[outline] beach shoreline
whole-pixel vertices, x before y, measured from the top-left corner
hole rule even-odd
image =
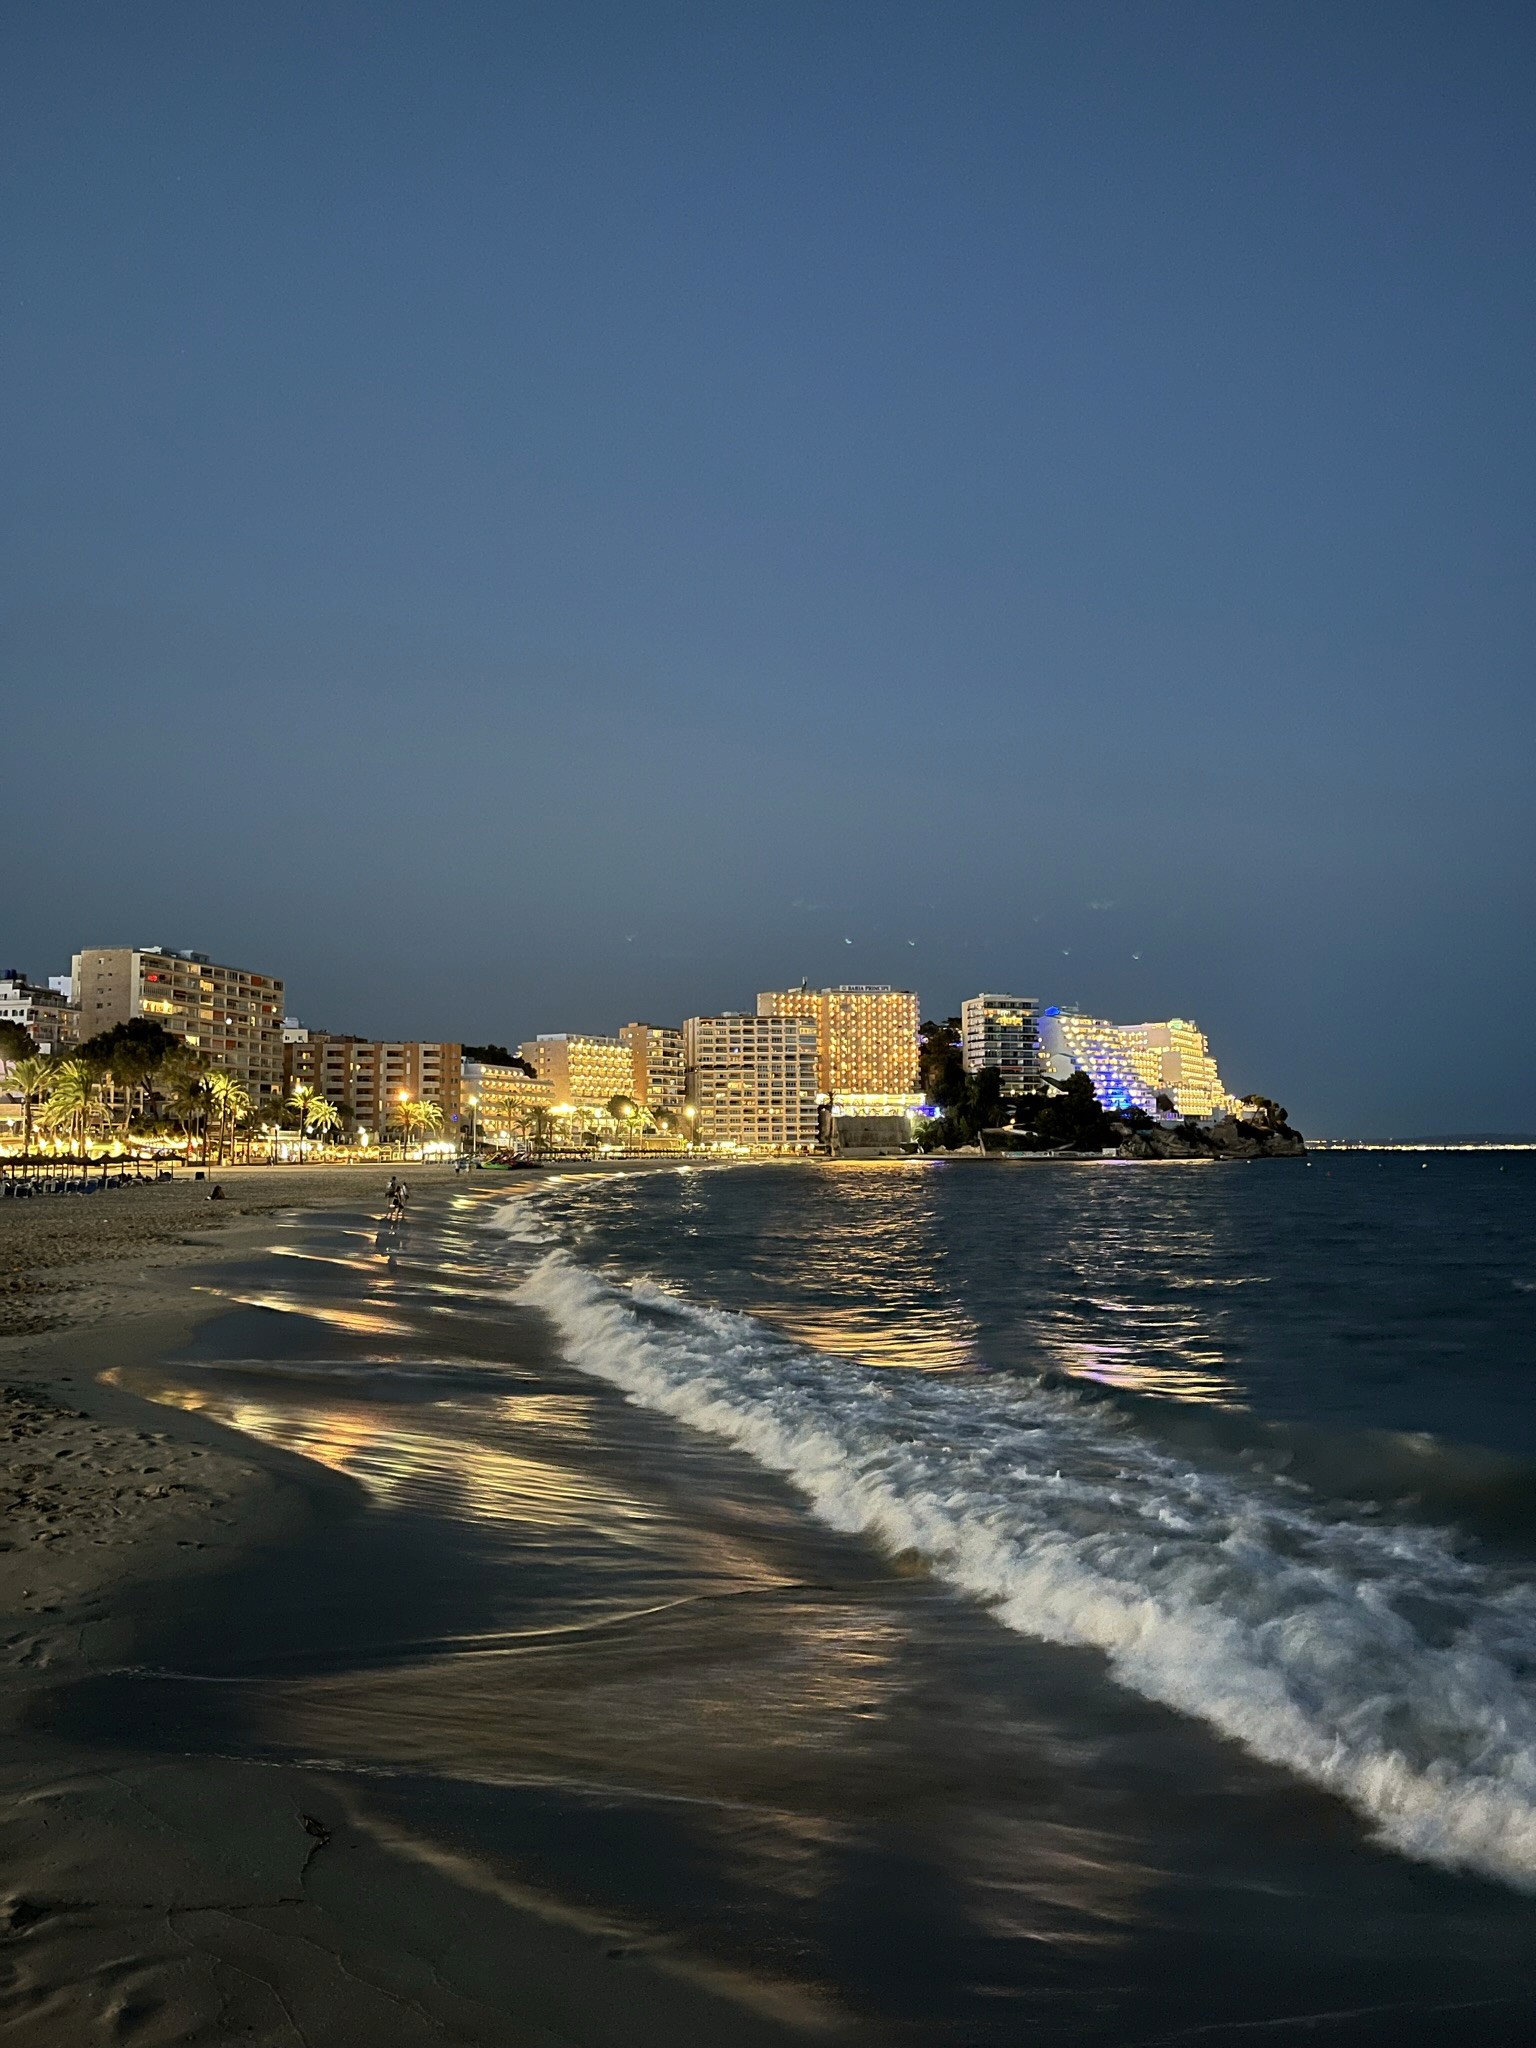
[[[115,1382],[166,1355],[230,1304],[201,1280],[214,1265],[260,1255],[274,1212],[382,1206],[382,1174],[350,1168],[220,1169],[225,1202],[208,1204],[209,1183],[188,1182],[15,1204],[0,1212],[0,1491],[9,1509],[0,1565],[0,1711],[6,1736],[0,1778],[6,2040],[27,2048],[82,2042],[289,2044],[298,2039],[384,2048],[455,2040],[506,2048],[801,2039],[820,2016],[751,2009],[754,1990],[649,1959],[603,1914],[562,1913],[357,1825],[344,1789],[317,1771],[206,1757],[152,1755],[75,1741],[50,1727],[52,1698],[134,1661],[142,1612],[261,1553],[298,1556],[329,1521],[361,1512],[368,1496],[354,1480],[184,1410],[152,1405]],[[419,1204],[455,1189],[452,1168],[406,1168]],[[535,1181],[532,1177],[467,1191],[487,1202]]]

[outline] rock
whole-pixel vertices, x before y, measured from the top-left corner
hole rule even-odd
[[[1307,1149],[1300,1133],[1288,1127],[1245,1122],[1229,1117],[1213,1125],[1183,1124],[1138,1130],[1127,1130],[1117,1146],[1121,1158],[1151,1160],[1211,1158],[1238,1159],[1301,1157]]]

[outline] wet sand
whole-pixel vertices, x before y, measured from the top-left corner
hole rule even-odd
[[[21,2048],[103,2043],[330,2044],[392,2048],[444,2041],[552,2048],[559,2044],[782,2040],[781,2028],[716,1988],[630,1953],[612,1917],[520,1899],[515,1886],[487,1887],[478,1870],[355,1827],[330,1784],[301,1769],[72,1740],[52,1727],[48,1702],[63,1691],[132,1667],[149,1627],[238,1569],[273,1571],[356,1516],[365,1496],[353,1481],[193,1413],[152,1406],[122,1388],[227,1305],[203,1289],[209,1264],[256,1252],[279,1210],[354,1209],[378,1200],[379,1170],[221,1169],[226,1203],[211,1206],[198,1182],[0,1206],[0,1496],[6,1506],[0,1563],[0,2038]],[[454,1179],[450,1170],[409,1170],[413,1191],[426,1203]]]

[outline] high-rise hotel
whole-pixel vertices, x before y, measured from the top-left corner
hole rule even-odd
[[[686,1063],[681,1029],[633,1021],[622,1026],[618,1038],[631,1049],[631,1082],[627,1091],[636,1103],[657,1115],[682,1111],[686,1097]]]
[[[690,1103],[696,1135],[702,1143],[770,1150],[813,1151],[818,1144],[818,1036],[815,1021],[799,1016],[726,1014],[688,1018],[683,1027]]]
[[[758,1016],[803,1019],[815,1025],[817,1044],[817,1086],[835,1116],[884,1117],[912,1114],[922,1105],[918,1074],[918,999],[914,992],[883,985],[848,985],[818,989],[802,984],[799,988],[758,993]]]
[[[283,1081],[283,981],[270,976],[215,964],[205,954],[150,948],[86,948],[72,957],[72,986],[82,1040],[138,1017],[151,1019],[202,1055],[209,1065],[239,1077],[255,1103],[280,1094]]]
[[[1022,1095],[1035,1086],[1041,1072],[1037,1030],[1038,1007],[1035,999],[1000,993],[983,993],[962,1002],[962,1055],[965,1072],[975,1074],[990,1066],[999,1069],[1004,1096]]]

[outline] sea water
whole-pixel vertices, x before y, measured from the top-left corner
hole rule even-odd
[[[61,1692],[56,1724],[78,1741],[305,1769],[307,1809],[407,1866],[462,1871],[478,1896],[625,1934],[598,1947],[706,1975],[753,2023],[943,2048],[1267,2040],[1421,2048],[1536,2039],[1536,1159],[1322,1154],[1249,1166],[930,1161],[559,1172],[419,1192],[404,1227],[347,1210],[278,1220],[262,1253],[213,1277],[220,1309],[177,1356],[122,1381],[353,1482],[316,1534],[144,1606],[134,1666]],[[433,1968],[483,1988],[496,1959],[443,1941]]]
[[[573,1362],[785,1475],[827,1523],[916,1556],[1019,1633],[1100,1650],[1116,1682],[1209,1723],[1256,1754],[1346,1798],[1399,1850],[1536,1889],[1536,1170],[1485,1158],[1358,1155],[1345,1161],[1163,1168],[977,1163],[638,1176],[611,1186],[572,1181],[503,1214],[509,1236],[546,1250],[520,1291],[555,1319]]]

